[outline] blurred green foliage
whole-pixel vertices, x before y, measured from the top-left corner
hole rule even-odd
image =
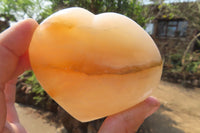
[[[186,72],[193,73],[200,73],[200,54],[197,50],[197,52],[188,53],[185,58],[186,61],[184,65],[183,63],[183,70],[181,70]]]
[[[171,66],[170,68],[166,68],[169,70],[167,70],[168,72],[183,73],[200,73],[200,54],[195,52],[191,53],[186,55],[186,63],[184,64],[181,63],[182,55],[183,55],[180,51],[180,53],[171,54],[169,58],[170,62],[167,63],[172,65]]]
[[[174,66],[178,66],[176,65],[180,66],[181,65],[181,61],[182,55],[183,54],[178,53],[170,55],[171,62]]]
[[[61,9],[69,7],[81,7],[86,9],[90,11],[95,14],[97,14],[105,12],[116,12],[127,16],[131,18],[136,21],[136,22],[142,26],[144,26],[151,18],[146,17],[146,16],[148,13],[148,8],[142,5],[142,4],[143,3],[138,0],[49,0],[53,3],[52,5],[52,9],[54,12]]]
[[[0,3],[0,19],[6,21],[10,22],[14,22],[25,19],[26,18],[33,18],[39,22],[45,18],[43,17],[47,17],[47,13],[48,15],[52,13],[52,7],[48,4],[45,5],[45,3],[48,3],[48,0],[1,0]]]
[[[23,75],[22,74],[20,78],[26,79],[25,80],[25,84],[26,82],[27,86],[31,86],[32,89],[31,89],[30,93],[33,93],[34,95],[33,100],[35,100],[35,105],[39,104],[41,102],[46,99],[46,93],[37,80],[34,73],[32,72],[34,71],[29,71],[31,70],[24,72]]]
[[[188,63],[185,68],[186,71],[192,73],[200,73],[200,61],[194,61],[189,63]]]

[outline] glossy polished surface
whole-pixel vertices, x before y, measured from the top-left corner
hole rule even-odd
[[[162,71],[162,62],[160,54],[155,44],[149,35],[137,24],[132,20],[122,15],[114,13],[106,13],[95,15],[84,9],[80,8],[67,8],[69,9],[62,10],[52,15],[42,22],[35,32],[30,46],[29,51],[32,68],[38,80],[49,95],[69,113],[77,119],[84,122],[89,121],[113,114],[127,109],[148,97],[159,82]]]

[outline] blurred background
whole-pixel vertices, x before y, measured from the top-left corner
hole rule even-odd
[[[156,43],[161,53],[164,60],[164,66],[162,79],[158,87],[154,90],[153,95],[159,99],[161,103],[161,106],[159,110],[145,121],[138,131],[138,133],[200,133],[200,80],[200,7],[200,1],[196,0],[145,0],[141,1],[135,0],[0,0],[0,32],[4,31],[8,27],[13,25],[17,22],[27,18],[33,18],[40,23],[48,16],[57,11],[68,7],[72,7],[76,6],[85,8],[94,13],[95,14],[106,12],[115,12],[123,14],[131,18],[144,28],[152,37]],[[16,106],[22,123],[29,133],[85,133],[97,133],[98,130],[104,119],[102,119],[86,123],[82,123],[74,119],[50,98],[45,92],[37,81],[32,71],[27,71],[18,78],[16,96]]]

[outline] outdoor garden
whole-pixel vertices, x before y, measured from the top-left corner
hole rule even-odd
[[[138,133],[199,133],[200,129],[199,125],[200,121],[200,66],[200,16],[200,1],[175,2],[167,3],[161,0],[152,0],[150,4],[144,1],[134,0],[0,0],[0,32],[1,32],[20,21],[27,18],[33,18],[39,23],[55,12],[68,7],[81,7],[86,9],[95,14],[106,12],[114,12],[122,14],[132,19],[136,22],[148,32],[155,42],[162,56],[163,62],[163,72],[160,83],[157,88],[153,91],[152,95],[158,98],[161,103],[160,109],[150,117],[146,119],[138,131]],[[98,130],[105,118],[86,123],[82,123],[73,118],[48,95],[37,80],[32,70],[28,70],[19,76],[16,86],[16,106],[20,117],[32,115],[26,119],[35,119],[40,118],[44,123],[48,123],[44,129],[51,133],[49,130],[55,130],[51,132],[65,133],[97,133]],[[27,118],[22,118],[22,121],[26,121],[24,127],[28,126],[29,133],[40,132],[38,127],[38,130],[32,131],[35,126],[30,126],[32,120],[23,120]],[[35,121],[36,126],[44,126],[42,125],[37,125],[37,121]],[[53,126],[55,129],[47,128]],[[27,114],[19,114],[23,112]],[[41,128],[41,133],[44,132]]]

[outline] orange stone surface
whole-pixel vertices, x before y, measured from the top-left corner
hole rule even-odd
[[[157,47],[151,38],[137,23],[125,16],[115,13],[104,13],[95,15],[84,9],[75,7],[62,10],[50,16],[39,25],[34,34],[31,42],[29,50],[31,65],[34,72],[41,85],[52,98],[69,113],[78,120],[84,122],[93,120],[114,114],[127,109],[146,99],[151,93],[153,88],[159,83],[162,71],[162,60]]]

